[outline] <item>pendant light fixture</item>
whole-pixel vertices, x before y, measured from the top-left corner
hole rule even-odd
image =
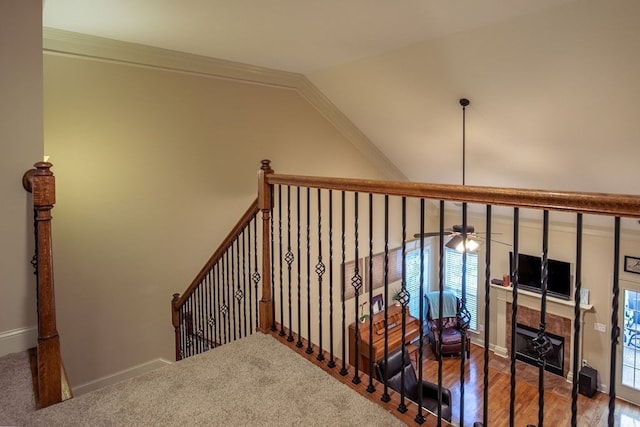
[[[452,229],[455,235],[444,245],[450,249],[454,249],[459,252],[474,252],[480,247],[480,242],[474,238],[474,234],[475,230],[473,226],[454,225]],[[470,103],[469,99],[463,98],[458,101],[462,107],[462,185],[466,185],[466,108]]]

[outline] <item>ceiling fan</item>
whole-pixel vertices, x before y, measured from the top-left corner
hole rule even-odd
[[[487,239],[479,235],[481,232],[476,232],[474,226],[466,224],[466,226],[462,225],[454,225],[450,228],[443,231],[444,235],[451,237],[445,245],[446,247],[457,250],[459,252],[475,252],[479,247],[482,241]],[[462,98],[458,101],[462,107],[462,186],[466,184],[465,178],[466,166],[466,107],[471,103],[467,98]],[[413,235],[416,238],[422,238],[438,236],[441,234],[440,231]],[[510,244],[502,242],[491,240],[500,244],[508,245]],[[462,203],[464,210],[466,207],[466,203]]]

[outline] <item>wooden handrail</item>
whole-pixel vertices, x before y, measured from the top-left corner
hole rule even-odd
[[[265,177],[268,184],[275,184],[389,195],[413,197],[462,202],[564,211],[580,213],[640,218],[640,196],[632,195],[543,190],[462,185],[431,184],[421,183],[321,177],[274,174],[270,174]]]
[[[258,205],[258,199],[255,199],[247,210],[233,228],[207,262],[195,277],[184,293],[180,296],[175,293],[172,302],[173,310],[178,310],[185,302],[190,297],[193,292],[202,281],[207,273],[215,264],[240,234],[243,230],[257,214],[259,210]]]
[[[42,408],[62,401],[62,372],[60,348],[60,343],[56,323],[51,228],[51,211],[55,202],[55,178],[51,170],[52,164],[47,162],[39,162],[34,165],[35,169],[28,170],[24,175],[22,181],[24,188],[33,194],[33,204],[35,212],[36,248],[37,301],[38,329],[36,386],[35,390],[37,406]]]

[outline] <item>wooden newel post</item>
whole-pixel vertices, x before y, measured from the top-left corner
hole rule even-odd
[[[177,361],[181,360],[181,345],[180,332],[179,313],[178,309],[177,304],[180,298],[180,294],[176,293],[173,296],[171,304],[172,308],[172,323],[174,327],[175,335],[175,360]]]
[[[269,160],[262,160],[259,173],[258,192],[258,205],[262,213],[262,296],[259,307],[259,330],[264,333],[268,333],[273,324],[273,303],[271,289],[271,264],[270,243],[271,239],[270,230],[270,218],[272,206],[272,194],[271,187],[266,177],[274,172],[271,168]]]
[[[61,380],[61,366],[60,345],[56,322],[51,230],[51,211],[55,202],[55,178],[51,170],[52,164],[47,162],[39,162],[34,165],[35,169],[28,170],[23,177],[23,186],[33,194],[33,202],[35,213],[37,276],[38,326],[37,360],[38,378],[36,393],[37,402],[39,407],[45,407],[62,401]]]

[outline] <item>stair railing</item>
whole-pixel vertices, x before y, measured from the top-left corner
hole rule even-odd
[[[386,306],[384,310],[385,324],[391,293],[391,267],[388,235],[393,234],[393,243],[402,245],[401,319],[402,335],[399,348],[406,353],[416,349],[405,342],[405,328],[409,313],[405,274],[407,245],[411,241],[406,236],[407,226],[424,236],[427,205],[432,226],[438,217],[441,225],[434,235],[439,291],[443,291],[443,258],[445,238],[445,202],[461,202],[462,230],[467,228],[467,204],[476,204],[476,216],[484,207],[487,233],[485,275],[484,280],[478,277],[478,288],[484,283],[485,324],[489,323],[491,268],[491,237],[492,207],[509,208],[513,225],[513,258],[517,257],[521,209],[544,213],[542,256],[544,273],[548,267],[549,212],[573,213],[576,218],[576,263],[574,295],[575,312],[573,338],[571,422],[575,425],[577,418],[577,377],[580,335],[582,226],[583,215],[607,216],[616,225],[611,235],[615,248],[611,265],[612,276],[611,327],[611,375],[609,387],[609,424],[613,425],[615,405],[616,346],[618,342],[620,219],[640,217],[640,196],[517,189],[285,175],[275,174],[265,159],[259,174],[258,201],[237,225],[218,251],[217,261],[212,259],[190,287],[221,288],[221,282],[230,281],[233,290],[239,282],[231,265],[239,266],[229,248],[238,247],[237,238],[239,231],[262,210],[260,261],[255,260],[252,266],[262,268],[262,281],[258,329],[271,334],[335,376],[343,378],[352,387],[389,408],[394,404],[404,420],[425,421],[425,410],[406,401],[404,388],[398,393],[389,393],[387,385],[373,381],[374,363],[369,347],[365,365],[355,358],[347,364],[347,352],[365,355],[358,325],[374,315],[370,279],[375,274],[384,276],[375,290],[383,293]],[[199,308],[207,302],[186,303],[186,295],[181,298],[175,294],[173,302],[177,349],[184,349],[195,344],[188,336],[200,339],[208,319]],[[516,263],[509,275],[513,279],[511,313],[511,377],[510,424],[515,424],[516,356],[513,352],[519,292]],[[454,422],[464,424],[465,342],[462,338],[459,394],[460,402],[454,406]],[[487,425],[489,327],[484,328],[484,412],[478,423]],[[540,314],[539,342],[547,342],[545,319],[548,278],[543,274]],[[539,359],[539,426],[544,420],[544,365],[546,354],[541,352]],[[422,380],[423,341],[421,328],[417,355],[418,379]],[[417,311],[410,314],[419,319],[426,318],[426,308],[421,302]],[[438,390],[443,390],[442,363],[440,358],[437,373]],[[350,325],[356,325],[355,339],[348,343],[345,334]],[[444,412],[440,394],[436,413],[440,424]],[[227,300],[218,301],[213,303],[219,308],[227,308]],[[428,290],[420,277],[420,295]],[[423,239],[418,239],[419,248],[422,260]],[[388,357],[385,331],[384,358]],[[389,199],[396,211],[389,214]],[[358,299],[368,291],[368,301]],[[467,279],[462,277],[463,295]],[[399,221],[400,202],[403,215]],[[370,322],[368,336],[373,335]],[[384,200],[384,210],[379,208]]]
[[[52,164],[47,162],[37,162],[34,169],[29,170],[24,174],[22,182],[26,191],[32,193],[34,210],[35,246],[35,254],[32,262],[34,266],[37,285],[37,299],[38,339],[36,351],[36,371],[35,392],[37,407],[42,408],[63,401],[63,373],[60,350],[60,342],[56,322],[51,223],[52,218],[51,212],[55,203],[55,178],[51,170]]]

